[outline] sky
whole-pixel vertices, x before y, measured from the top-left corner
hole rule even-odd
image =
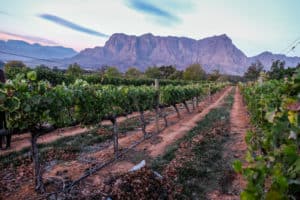
[[[183,36],[198,39],[226,33],[232,40],[234,44],[248,56],[253,56],[265,51],[270,51],[274,53],[284,53],[290,56],[300,56],[300,28],[299,24],[300,14],[299,10],[300,6],[300,0],[174,0],[0,0],[0,39],[6,40],[11,39],[24,40],[31,43],[39,43],[45,45],[59,45],[73,48],[78,51],[97,46],[103,46],[113,33],[123,33],[133,35],[141,35],[147,33],[163,36]]]

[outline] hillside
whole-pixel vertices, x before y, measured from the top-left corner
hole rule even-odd
[[[139,36],[128,35],[121,33],[117,33],[112,35],[103,47],[98,47],[86,49],[70,59],[65,59],[64,62],[69,64],[76,62],[83,66],[90,68],[98,68],[105,65],[116,66],[122,71],[126,71],[127,67],[134,66],[143,71],[149,66],[174,65],[179,69],[183,69],[193,63],[201,63],[207,72],[217,69],[222,73],[238,75],[243,74],[251,63],[259,60],[268,68],[274,59],[284,60],[288,66],[294,66],[300,62],[300,57],[289,57],[282,55],[269,53],[263,53],[253,57],[248,57],[238,48],[234,44],[230,38],[225,34],[206,38],[198,40],[184,37],[177,37],[169,36],[167,37],[155,36],[151,34],[146,34]]]
[[[9,41],[0,40],[0,60],[4,61],[15,60],[20,60],[26,63],[31,63],[40,64],[41,61],[35,60],[29,57],[31,57],[43,59],[60,59],[68,57],[72,57],[78,53],[73,49],[60,46],[45,46],[35,43],[36,44],[31,44],[23,41],[17,40],[7,40]],[[11,54],[23,55],[24,57],[13,55]]]

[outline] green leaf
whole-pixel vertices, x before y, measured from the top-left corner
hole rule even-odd
[[[273,190],[270,190],[266,195],[266,200],[282,200],[284,199],[282,194],[277,191]]]
[[[4,101],[6,98],[6,93],[4,91],[0,90],[0,103]]]
[[[272,110],[274,111],[267,112],[265,115],[265,119],[269,122],[272,123],[274,122],[274,119],[276,115],[276,110]]]
[[[234,160],[232,165],[234,169],[237,173],[241,173],[243,171],[242,166],[242,164],[240,160],[235,160],[235,162]]]
[[[13,112],[17,110],[20,106],[20,100],[18,98],[14,97],[6,99],[5,103],[4,101],[4,106],[8,112]]]
[[[254,194],[251,193],[246,191],[243,191],[240,196],[241,200],[257,200],[257,199]]]
[[[245,158],[247,162],[252,163],[254,160],[250,151],[247,151],[246,153],[246,157]]]
[[[32,81],[35,81],[37,78],[37,73],[35,71],[31,71],[27,73],[27,78]]]

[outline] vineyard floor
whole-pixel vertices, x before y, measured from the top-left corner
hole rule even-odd
[[[181,119],[178,119],[175,112],[167,116],[169,125],[167,128],[163,128],[164,124],[162,119],[159,123],[161,131],[158,135],[154,135],[156,126],[154,120],[149,120],[147,127],[147,132],[154,134],[151,138],[145,141],[130,151],[118,161],[89,177],[79,184],[80,194],[82,195],[90,193],[94,189],[99,191],[106,190],[104,183],[109,176],[126,172],[136,164],[142,160],[146,160],[147,166],[156,158],[166,153],[171,145],[184,136],[192,129],[212,110],[222,105],[224,99],[232,89],[232,86],[223,91],[213,95],[211,99],[206,99],[200,103],[198,108],[191,113],[183,112],[183,108],[181,108]],[[75,155],[64,155],[71,158],[71,160],[60,162],[46,163],[44,177],[48,186],[47,191],[54,190],[66,183],[79,177],[88,169],[98,163],[104,162],[113,157],[113,149],[111,141],[104,141],[101,148],[96,148],[86,152],[81,152]],[[231,136],[232,140],[228,141],[226,145],[228,147],[224,153],[224,156],[233,156],[240,159],[244,153],[245,147],[243,140],[245,131],[248,125],[248,121],[245,117],[246,111],[242,103],[242,99],[238,89],[235,94],[235,102],[231,114]],[[17,185],[16,189],[7,192],[3,198],[8,199],[35,199],[33,191],[33,182],[18,176],[30,175],[31,165],[21,166],[27,170],[17,168],[14,172],[18,174],[13,185]],[[129,131],[125,136],[119,138],[120,150],[125,149],[143,137],[142,130]],[[216,191],[211,194],[211,199],[218,199],[222,193]],[[3,181],[0,186],[4,185],[8,186]],[[236,187],[241,185],[237,182]],[[22,140],[20,137],[16,139]],[[65,135],[66,130],[62,135]]]
[[[234,97],[234,101],[232,109],[230,115],[230,130],[229,135],[230,139],[225,144],[225,150],[223,153],[223,157],[226,159],[232,159],[232,158],[236,159],[243,160],[247,149],[247,145],[245,141],[245,136],[246,132],[250,129],[250,122],[246,107],[243,101],[242,96],[238,87],[236,87],[236,91]],[[240,199],[239,194],[222,194],[222,191],[215,190],[209,194],[209,199],[214,200],[220,200],[218,199],[227,200],[236,200]],[[234,173],[231,184],[231,190],[237,191],[241,191],[246,185],[246,183],[242,176],[239,174]],[[244,164],[246,163],[244,160]]]
[[[78,126],[73,126],[75,127],[61,128],[56,130],[45,135],[39,137],[38,140],[38,144],[41,144],[50,143],[59,139],[66,137],[78,135],[88,131],[90,129]],[[31,143],[30,142],[31,137],[30,133],[23,133],[25,134],[18,135],[14,135],[12,138],[11,144],[11,148],[4,150],[0,150],[0,155],[5,155],[12,152],[19,151],[27,147],[30,147]],[[121,116],[117,118],[118,123],[123,123],[126,119],[139,116],[139,113],[134,112],[126,117]],[[102,125],[110,125],[111,123],[110,121],[106,120],[101,122]]]

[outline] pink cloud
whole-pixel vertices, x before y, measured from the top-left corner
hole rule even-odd
[[[22,40],[29,43],[38,43],[44,45],[48,45],[52,46],[54,45],[58,45],[58,43],[54,41],[39,37],[33,36],[23,35],[11,33],[3,31],[0,31],[0,39],[3,40]]]

